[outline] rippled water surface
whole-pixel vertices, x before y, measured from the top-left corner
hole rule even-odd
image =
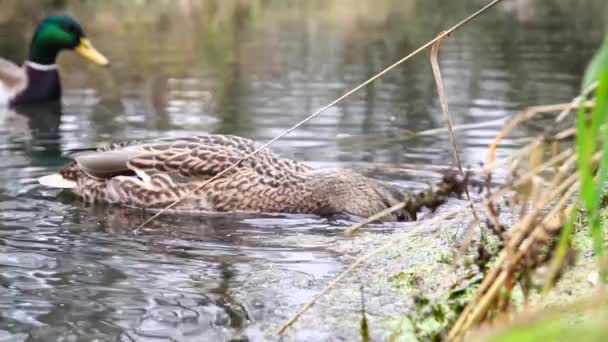
[[[64,84],[62,116],[55,107],[28,117],[0,109],[0,341],[108,340],[143,341],[262,340],[343,267],[338,254],[328,247],[345,240],[341,234],[346,223],[305,216],[251,215],[164,216],[135,237],[130,232],[147,217],[141,212],[116,208],[85,206],[70,196],[39,187],[36,178],[54,171],[65,162],[61,152],[118,140],[209,133],[233,133],[264,142],[411,51],[480,6],[481,1],[340,1],[134,1],[14,1],[3,1],[0,16],[0,55],[22,61],[37,18],[54,11],[70,12],[80,19],[93,43],[113,61],[110,69],[98,68],[67,52],[59,58]],[[449,38],[442,46],[440,63],[455,125],[504,120],[526,106],[570,101],[576,94],[585,64],[602,38],[608,16],[603,0],[537,2],[520,0],[493,9]],[[426,52],[405,64],[276,143],[274,149],[282,155],[304,160],[314,165],[347,167],[416,189],[434,179],[430,173],[399,172],[415,164],[422,169],[451,164],[446,136],[432,135],[407,140],[408,132],[442,127],[443,122]],[[463,160],[471,166],[484,160],[486,147],[498,130],[498,125],[459,131],[458,138]],[[521,128],[505,141],[504,154],[517,145],[517,138],[543,129],[543,124]]]

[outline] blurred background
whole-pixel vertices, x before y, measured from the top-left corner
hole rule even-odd
[[[60,61],[65,87],[65,120],[61,121],[63,135],[69,148],[76,142],[89,145],[109,140],[204,132],[230,133],[267,140],[416,48],[482,5],[484,1],[392,1],[186,1],[3,1],[0,17],[0,55],[21,61],[26,57],[30,38],[38,20],[50,12],[68,12],[77,17],[96,46],[112,60],[112,67],[102,70],[70,53],[61,54]],[[451,108],[457,124],[500,118],[528,105],[567,101],[577,90],[580,77],[588,59],[601,40],[606,27],[607,5],[598,0],[537,2],[518,0],[507,2],[464,28],[443,44],[441,62]],[[403,130],[415,131],[442,126],[442,115],[439,109],[427,53],[419,56],[324,114],[278,143],[309,159],[399,161],[413,156],[421,162],[444,161],[444,141],[409,142],[399,145],[399,139],[367,144],[339,143],[344,136],[403,136]],[[491,130],[465,133],[461,139],[470,161],[477,162]],[[416,149],[416,145],[434,149],[437,153]]]
[[[0,114],[0,340],[18,341],[81,340],[164,340],[238,339],[265,340],[281,320],[317,292],[317,288],[344,266],[332,246],[340,243],[341,225],[321,219],[268,216],[166,217],[139,238],[127,233],[143,220],[142,214],[111,208],[91,208],[37,185],[36,178],[54,171],[65,162],[62,151],[122,140],[209,133],[231,133],[265,142],[402,57],[481,7],[485,1],[397,0],[354,1],[350,0],[297,1],[245,0],[66,1],[0,0],[0,55],[19,63],[26,59],[29,43],[37,22],[49,13],[69,13],[78,18],[94,45],[112,61],[109,68],[98,68],[72,53],[63,53],[59,59],[64,89],[62,116],[55,122],[33,122],[24,117]],[[496,126],[459,131],[457,136],[464,163],[472,166],[484,160],[487,146],[504,120],[527,106],[570,101],[578,92],[584,68],[608,29],[608,4],[605,0],[553,1],[511,0],[491,10],[458,31],[442,44],[440,61],[451,111],[456,125],[498,120]],[[412,188],[423,188],[431,178],[422,173],[415,176],[388,173],[386,165],[444,166],[451,164],[447,135],[408,138],[408,132],[444,127],[426,51],[276,143],[275,148],[281,155],[304,160],[316,166],[345,166]],[[505,141],[501,156],[517,145],[517,139],[545,128],[542,120],[519,129]],[[337,332],[330,322],[321,323],[313,329],[331,339]]]

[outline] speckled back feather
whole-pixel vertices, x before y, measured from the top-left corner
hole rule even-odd
[[[397,203],[405,195],[401,190],[375,180],[347,170],[316,170],[301,162],[279,158],[269,149],[264,149],[245,161],[232,171],[208,184],[177,205],[176,209],[198,209],[218,211],[280,212],[287,213],[306,213],[322,215],[347,214],[359,216],[370,216]],[[114,145],[102,148],[98,154],[127,148],[136,152],[134,156],[124,161],[124,173],[105,179],[98,179],[83,172],[77,154],[75,158],[76,162],[65,167],[60,173],[66,178],[76,181],[77,187],[73,190],[88,202],[105,202],[144,208],[162,208],[172,203],[202,183],[225,169],[259,147],[255,142],[241,137],[222,135],[209,135],[176,139],[162,139],[147,143],[136,143]],[[394,220],[407,218],[404,213],[398,213],[388,219]],[[149,176],[148,180],[135,176],[135,172]]]

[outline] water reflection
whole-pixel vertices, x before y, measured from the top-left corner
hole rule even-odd
[[[25,56],[36,18],[53,11],[69,12],[78,17],[97,46],[114,62],[110,69],[99,69],[66,52],[59,60],[65,89],[62,107],[45,107],[46,113],[35,111],[9,116],[20,120],[0,122],[0,338],[23,340],[93,339],[126,341],[228,339],[267,340],[276,324],[308,299],[343,266],[329,245],[343,243],[340,224],[313,217],[208,215],[165,216],[136,237],[129,232],[147,217],[139,211],[83,205],[72,198],[38,186],[35,178],[56,170],[63,162],[61,152],[118,140],[210,133],[236,133],[264,142],[414,49],[479,6],[482,1],[447,2],[438,0],[310,1],[293,3],[266,1],[48,1],[4,1],[0,17],[0,55],[20,62]],[[502,121],[524,106],[567,101],[578,92],[580,75],[607,27],[606,2],[599,0],[538,2],[518,0],[492,10],[443,43],[440,60],[450,107],[457,125],[496,119],[497,126],[457,132],[463,160],[470,165],[484,159],[486,146]],[[305,160],[314,165],[354,167],[388,181],[419,189],[433,176],[428,172],[407,173],[401,169],[413,165],[425,169],[450,163],[447,137],[432,135],[409,139],[408,132],[441,127],[443,121],[427,56],[417,57],[278,142],[275,149],[282,155]],[[519,129],[513,137],[522,137],[540,128],[531,126]],[[506,139],[508,146],[516,146],[515,139]]]
[[[20,105],[10,109],[14,112],[13,118],[17,118],[14,120],[26,120],[28,128],[34,138],[51,138],[59,136],[59,126],[62,113],[62,106],[60,102],[55,101],[41,104]],[[13,126],[14,122],[5,122],[3,126]]]

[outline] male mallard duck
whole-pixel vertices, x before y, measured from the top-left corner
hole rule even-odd
[[[121,144],[90,151],[76,153],[72,156],[74,161],[62,168],[58,174],[42,177],[40,183],[48,186],[68,188],[89,203],[102,202],[141,208],[161,208],[170,204],[211,177],[224,170],[244,156],[255,150],[259,145],[248,139],[235,136],[219,135],[208,135],[168,140],[163,139],[145,143]],[[237,168],[192,194],[177,205],[174,209],[195,209],[215,211],[230,211],[304,213],[328,216],[339,214],[366,217],[377,213],[403,200],[406,192],[395,187],[347,170],[314,169],[301,162],[279,158],[269,149],[265,149],[241,163]],[[385,218],[385,220],[404,220],[413,218],[406,210]]]
[[[86,37],[79,23],[74,19],[65,15],[50,15],[40,22],[35,32],[31,42],[28,60],[20,67],[0,57],[0,86],[5,87],[4,91],[8,96],[11,105],[17,105],[39,103],[59,100],[61,96],[61,85],[56,63],[56,57],[61,50],[70,49],[99,65],[107,65],[108,61],[102,54],[97,51]]]

